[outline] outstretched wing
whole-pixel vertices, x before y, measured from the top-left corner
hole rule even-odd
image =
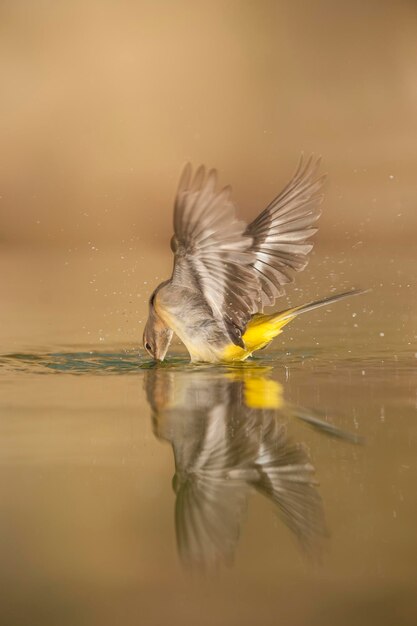
[[[191,166],[187,164],[181,177],[175,203],[174,216],[174,235],[170,245],[175,255],[173,282],[183,286],[193,286],[199,290],[210,308],[215,318],[224,320],[241,331],[253,313],[258,310],[260,302],[260,281],[252,266],[256,258],[255,254],[252,250],[253,240],[252,236],[246,232],[247,227],[245,223],[236,219],[234,207],[230,199],[230,188],[216,189],[217,176],[215,170],[210,170],[206,176],[205,167],[200,167],[192,178]]]
[[[261,282],[262,296],[261,309],[267,305],[273,304],[276,298],[284,293],[283,285],[292,281],[291,270],[300,271],[308,264],[307,256],[314,244],[306,242],[318,229],[313,226],[320,215],[319,206],[323,197],[321,191],[325,175],[317,177],[320,161],[310,156],[306,162],[301,158],[294,176],[283,190],[255,220],[247,227],[245,234],[253,238],[252,251],[256,258],[253,264]]]

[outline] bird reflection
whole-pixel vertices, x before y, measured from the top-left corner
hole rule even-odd
[[[201,367],[185,370],[157,367],[146,371],[145,385],[148,401],[151,407],[154,432],[157,437],[170,442],[174,451],[175,467],[173,487],[176,494],[175,521],[178,550],[182,561],[188,566],[210,570],[222,564],[232,564],[251,489],[255,489],[273,503],[282,520],[294,535],[304,549],[314,553],[326,531],[322,502],[314,478],[314,468],[303,445],[293,442],[288,435],[285,422],[289,409],[283,399],[281,385],[267,376],[266,368],[250,367],[223,370]]]

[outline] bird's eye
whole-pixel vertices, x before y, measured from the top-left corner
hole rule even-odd
[[[145,349],[149,352],[151,352],[151,347],[149,343],[147,341],[145,344]]]

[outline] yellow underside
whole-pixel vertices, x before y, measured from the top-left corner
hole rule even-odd
[[[268,315],[255,315],[249,323],[243,338],[246,348],[246,350],[232,343],[225,348],[221,357],[222,361],[228,362],[235,361],[242,361],[248,358],[252,353],[265,347],[278,335],[282,332],[282,328],[290,322],[296,316],[295,309],[293,315],[289,310],[283,313]]]

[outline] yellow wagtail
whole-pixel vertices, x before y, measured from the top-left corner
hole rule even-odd
[[[174,216],[174,234],[171,241],[171,248],[174,253],[174,265],[171,278],[156,287],[149,301],[149,315],[143,337],[144,347],[155,360],[164,359],[174,332],[185,345],[193,362],[223,362],[244,360],[254,352],[267,346],[295,316],[305,312],[360,292],[356,290],[328,297],[322,300],[269,315],[262,314],[264,306],[273,304],[276,298],[284,293],[284,285],[292,281],[291,272],[303,270],[308,261],[308,254],[313,246],[308,240],[318,230],[313,225],[319,217],[324,175],[318,176],[320,159],[316,160],[311,156],[306,162],[301,158],[295,174],[283,190],[254,221],[248,225],[235,217],[235,210],[230,198],[230,188],[216,189],[216,170],[210,170],[207,175],[202,165],[192,177],[191,165],[187,164],[181,177],[175,201]]]

